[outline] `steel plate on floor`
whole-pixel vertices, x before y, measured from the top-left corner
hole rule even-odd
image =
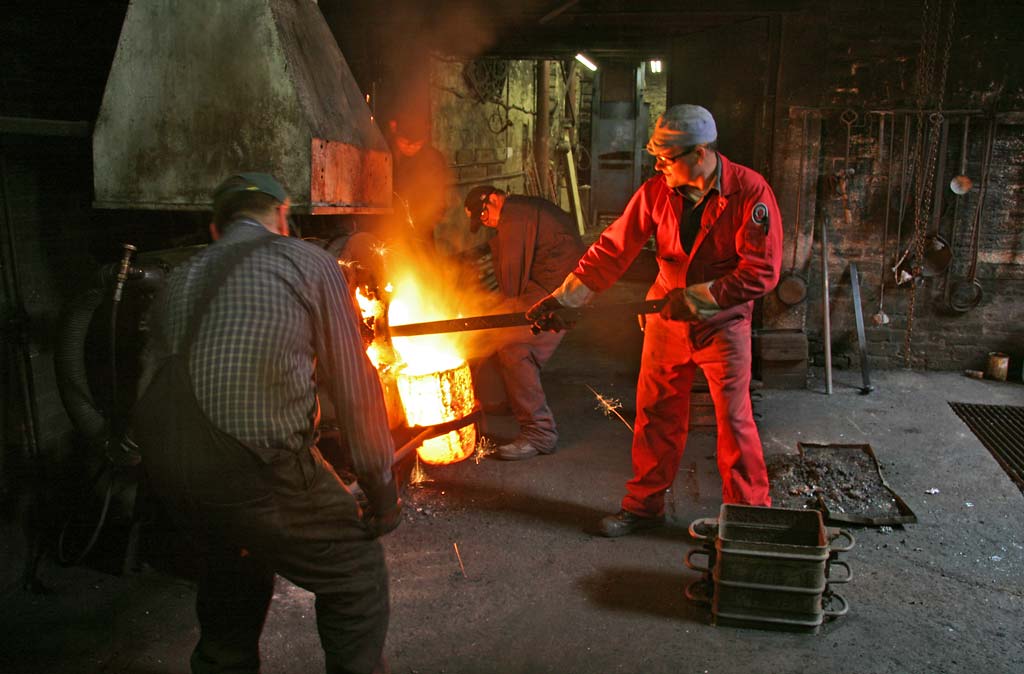
[[[813,487],[820,508],[828,521],[876,526],[916,523],[917,517],[886,481],[871,446],[867,444],[827,444],[797,443],[808,483]]]

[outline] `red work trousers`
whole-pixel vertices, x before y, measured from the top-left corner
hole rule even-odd
[[[702,337],[700,344],[692,344],[687,326],[652,314],[647,320],[636,402],[637,410],[632,450],[633,476],[627,483],[627,493],[622,502],[622,509],[644,516],[662,515],[664,508],[664,494],[674,481],[685,446],[689,428],[691,386],[698,366],[707,380],[715,409],[717,430],[717,461],[723,484],[723,502],[767,506],[771,504],[767,474],[761,442],[753,417],[749,393],[751,358],[749,319],[739,318]]]

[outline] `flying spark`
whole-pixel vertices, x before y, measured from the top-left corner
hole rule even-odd
[[[410,486],[417,486],[433,481],[422,467],[417,455],[416,461],[409,480]]]
[[[473,455],[473,459],[477,465],[486,457],[496,451],[496,445],[489,439],[485,437],[481,437],[478,442]]]
[[[598,405],[594,408],[600,411],[606,416],[610,417],[613,415],[619,418],[629,430],[633,433],[633,428],[623,416],[618,411],[623,405],[619,399],[611,398],[603,396],[587,384],[587,388],[595,395]]]

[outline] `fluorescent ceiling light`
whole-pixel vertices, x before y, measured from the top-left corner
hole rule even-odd
[[[660,60],[652,60],[649,62],[650,68],[652,73],[661,73],[662,69],[662,64]]]
[[[598,66],[588,59],[581,53],[576,53],[575,59],[586,67],[590,70],[597,72]]]

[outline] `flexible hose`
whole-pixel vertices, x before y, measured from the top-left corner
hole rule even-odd
[[[90,390],[84,356],[86,339],[93,316],[104,299],[103,288],[92,288],[77,298],[62,313],[64,319],[59,329],[55,348],[54,359],[58,391],[65,408],[73,424],[91,444],[100,445],[106,437],[107,420],[97,406]]]
[[[65,537],[74,518],[74,513],[68,517],[61,529],[57,544],[57,554],[58,560],[62,565],[71,566],[79,563],[91,552],[97,541],[106,521],[112,497],[114,481],[112,472],[114,464],[106,463],[97,473],[95,477],[90,481],[90,490],[107,471],[111,473],[104,495],[102,508],[91,533],[89,540],[80,553],[71,558],[66,555],[65,546]]]
[[[125,424],[120,422],[118,395],[119,386],[117,372],[117,324],[118,309],[121,302],[123,290],[128,277],[132,254],[137,250],[135,246],[125,243],[123,247],[123,253],[116,279],[115,287],[112,299],[109,334],[110,345],[109,362],[111,382],[110,405],[110,415],[111,441],[119,444]]]
[[[57,554],[59,562],[65,565],[77,565],[93,550],[107,521],[113,495],[116,472],[119,465],[108,452],[122,450],[119,431],[124,425],[117,422],[117,315],[124,283],[131,276],[139,280],[140,285],[158,283],[163,277],[160,269],[130,269],[128,262],[134,247],[126,245],[114,289],[109,328],[110,365],[112,385],[110,423],[97,407],[90,390],[84,357],[87,335],[96,310],[106,296],[105,287],[90,289],[75,301],[69,310],[64,312],[65,319],[61,326],[54,356],[59,394],[72,422],[91,444],[106,447],[104,462],[87,484],[86,499],[103,475],[108,476],[101,509],[86,543],[78,554],[71,556],[67,553],[67,536],[76,513],[70,514],[61,529],[57,543]]]

